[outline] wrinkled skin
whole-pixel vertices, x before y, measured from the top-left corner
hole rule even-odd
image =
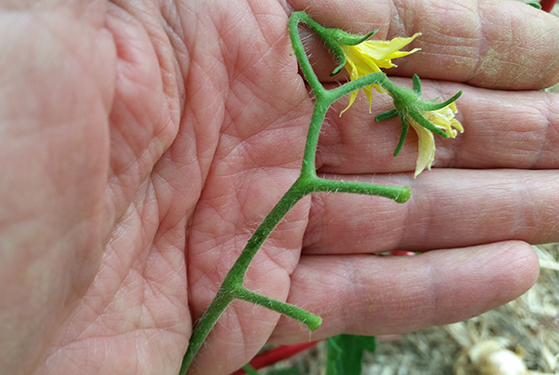
[[[386,199],[342,194],[320,194],[303,199],[278,227],[250,267],[245,285],[266,295],[304,307],[324,317],[323,327],[311,334],[301,324],[245,302],[234,302],[222,317],[191,368],[191,374],[227,374],[247,362],[263,344],[303,342],[345,332],[374,335],[405,332],[466,319],[513,299],[531,287],[538,275],[538,260],[528,244],[559,240],[559,172],[559,101],[556,94],[535,92],[559,81],[559,22],[551,16],[514,1],[389,0],[338,2],[326,0],[138,1],[1,1],[0,18],[0,374],[177,374],[193,327],[215,294],[222,279],[254,229],[297,176],[313,104],[290,47],[286,26],[291,10],[306,10],[322,24],[362,34],[378,27],[377,39],[424,33],[409,47],[423,50],[394,62],[400,66],[391,71],[398,85],[410,87],[413,72],[423,77],[425,98],[447,98],[459,90],[465,91],[457,104],[465,132],[453,140],[438,139],[434,168],[413,179],[418,138],[411,133],[399,157],[391,157],[401,131],[396,121],[375,124],[363,94],[341,119],[337,113],[347,105],[347,98],[334,105],[322,131],[317,158],[318,170],[329,178],[381,182],[413,188],[413,198],[404,205]],[[334,64],[318,39],[301,30],[316,70],[327,85],[335,85],[345,77],[327,77]],[[430,252],[414,257],[378,257],[371,254],[396,249]],[[389,109],[389,97],[378,94],[373,104],[373,114]]]

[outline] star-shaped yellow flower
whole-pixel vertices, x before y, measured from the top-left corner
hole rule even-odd
[[[425,128],[410,116],[407,116],[407,121],[414,129],[418,135],[419,140],[418,149],[418,155],[414,177],[417,177],[426,167],[429,171],[434,160],[436,147],[433,132]],[[437,128],[442,130],[451,138],[455,138],[459,131],[461,134],[464,130],[460,122],[455,119],[455,113],[458,111],[454,102],[449,105],[441,109],[430,111],[419,111],[423,116]]]
[[[341,46],[346,56],[346,64],[344,66],[349,73],[351,82],[366,75],[378,72],[383,68],[385,69],[397,66],[390,61],[395,58],[406,56],[419,50],[419,47],[409,51],[400,51],[400,49],[412,42],[418,36],[422,33],[417,33],[409,38],[395,38],[389,41],[375,40],[368,40],[354,46],[342,45]],[[370,106],[372,105],[372,87],[381,92],[386,92],[378,85],[371,85],[362,89],[369,100]],[[340,114],[340,116],[351,107],[357,96],[357,90],[349,94],[349,104]]]

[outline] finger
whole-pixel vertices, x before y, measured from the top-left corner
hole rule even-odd
[[[409,185],[412,189],[412,198],[406,204],[398,204],[384,198],[347,194],[315,194],[305,235],[304,250],[305,254],[346,254],[382,252],[396,249],[420,251],[442,248],[462,247],[513,239],[518,239],[533,243],[545,243],[559,240],[559,219],[556,213],[559,209],[556,188],[559,184],[559,171],[528,171],[498,170],[476,171],[438,170],[429,172],[415,180],[409,175],[375,176],[358,180],[400,186]]]
[[[377,335],[410,332],[434,325],[443,325],[473,317],[507,302],[524,293],[537,279],[539,267],[537,257],[531,247],[524,243],[515,241],[461,249],[438,251],[410,257],[352,256],[333,257],[329,256],[304,256],[291,278],[292,282],[288,302],[320,315],[323,319],[322,327],[311,334],[298,322],[282,317],[269,341],[273,343],[291,343],[319,339],[342,333],[365,335]]]
[[[438,79],[463,82],[482,87],[514,89],[538,89],[551,86],[559,80],[559,22],[555,17],[516,1],[464,1],[460,0],[400,1],[396,2],[387,0],[341,2],[336,5],[327,0],[314,1],[302,0],[291,0],[290,3],[295,10],[305,10],[320,23],[328,27],[340,28],[354,33],[365,34],[374,29],[380,30],[372,39],[391,39],[395,37],[409,37],[420,31],[423,35],[414,41],[408,48],[422,48],[419,52],[394,61],[400,68],[388,70],[390,74],[410,76],[416,73],[423,78]],[[315,36],[307,40],[308,53],[312,56],[313,64],[320,78],[326,81],[333,81],[329,76],[335,66],[331,55],[324,50],[323,43]],[[332,78],[338,81],[342,76]]]
[[[460,90],[464,92],[457,102],[457,118],[464,127],[464,132],[452,140],[435,136],[436,148],[434,167],[477,168],[559,168],[559,155],[556,151],[559,147],[559,95],[555,93],[537,92],[500,92],[456,84],[425,81],[423,98],[428,99],[440,98],[447,99]],[[336,103],[323,126],[317,156],[317,165],[322,172],[337,173],[382,173],[414,170],[417,156],[417,134],[413,131],[409,132],[403,148],[398,157],[392,157],[402,131],[400,119],[386,120],[379,123],[374,121],[374,115],[393,108],[390,96],[376,93],[373,97],[373,116],[368,111],[368,102],[365,95],[359,94],[355,103],[342,117],[337,114],[347,106],[347,98]],[[395,83],[403,87],[410,87],[410,80],[396,79]]]

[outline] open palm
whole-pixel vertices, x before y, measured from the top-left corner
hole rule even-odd
[[[412,179],[417,147],[412,134],[397,159],[391,156],[400,134],[397,122],[375,124],[363,97],[340,119],[337,114],[348,103],[337,103],[324,125],[317,156],[319,172],[330,178],[378,182],[412,187],[414,197],[403,206],[383,198],[321,193],[300,202],[277,227],[247,272],[246,287],[271,297],[291,302],[323,317],[324,325],[312,335],[298,323],[244,302],[234,302],[222,317],[191,369],[193,374],[226,374],[247,362],[263,344],[300,342],[341,333],[377,334],[403,332],[461,320],[502,304],[524,292],[537,278],[537,259],[526,242],[547,242],[559,239],[556,196],[559,137],[558,100],[554,94],[502,91],[540,89],[559,81],[559,25],[554,18],[520,3],[503,1],[349,2],[342,7],[329,1],[124,1],[92,1],[6,5],[1,12],[0,65],[0,372],[10,374],[177,374],[193,327],[215,294],[223,278],[256,227],[298,175],[313,101],[298,70],[286,29],[290,10],[306,10],[321,23],[362,34],[379,27],[381,38],[424,33],[415,45],[423,50],[399,61],[397,84],[405,86],[414,72],[425,78],[425,96],[447,98],[459,90],[466,91],[458,104],[465,133],[454,140],[439,140],[434,170]],[[305,38],[315,66],[327,86],[344,79],[327,77],[334,64],[313,35]],[[436,250],[416,257],[378,257],[371,254],[397,249]],[[379,95],[372,106],[375,113],[389,108],[389,99]]]

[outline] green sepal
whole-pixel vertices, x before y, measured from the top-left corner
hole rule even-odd
[[[446,107],[451,104],[455,101],[461,96],[462,92],[463,91],[459,91],[459,92],[449,99],[441,103],[431,103],[431,101],[428,102],[424,101],[419,101],[416,103],[416,107],[424,111],[433,111],[441,109]]]
[[[394,118],[398,117],[398,111],[395,109],[391,109],[391,110],[384,112],[380,114],[375,117],[375,121],[378,122]]]
[[[339,29],[327,29],[323,34],[319,34],[324,41],[326,46],[334,55],[339,64],[329,76],[333,76],[337,74],[342,70],[346,63],[346,56],[341,46],[342,45],[346,45],[351,46],[359,44],[373,36],[379,29],[375,30],[363,36],[351,34]]]
[[[526,4],[531,6],[537,9],[541,10],[542,8],[540,4],[535,2],[530,2],[526,3]]]
[[[339,44],[334,41],[335,40],[325,38],[324,41],[325,45],[330,51],[332,53],[339,64],[333,71],[329,76],[333,76],[339,73],[346,63],[346,57],[345,53]]]
[[[409,129],[409,125],[406,118],[405,119],[405,115],[401,115],[403,116],[400,116],[401,122],[401,130],[402,130],[398,145],[397,146],[394,153],[394,157],[398,156],[398,155],[402,148]]]
[[[450,138],[450,136],[442,130],[438,128],[433,124],[424,116],[418,110],[414,108],[409,111],[409,116],[419,124],[428,130],[445,138]]]
[[[304,12],[294,12],[300,16],[302,21],[310,27],[323,41],[328,50],[332,53],[339,64],[330,75],[331,76],[338,74],[345,65],[346,61],[346,57],[339,43],[339,38],[343,38],[343,32],[349,36],[353,35],[344,32],[338,29],[330,29],[324,27],[315,21]],[[355,37],[362,38],[362,36],[354,36]]]
[[[350,46],[354,46],[359,44],[365,41],[371,37],[378,32],[378,29],[374,30],[366,35],[357,35],[348,33],[340,29],[331,29],[331,35],[332,39],[336,40],[340,44]]]
[[[422,93],[422,87],[420,79],[418,75],[416,74],[414,74],[413,79],[413,90],[418,97],[419,98],[421,97]]]

